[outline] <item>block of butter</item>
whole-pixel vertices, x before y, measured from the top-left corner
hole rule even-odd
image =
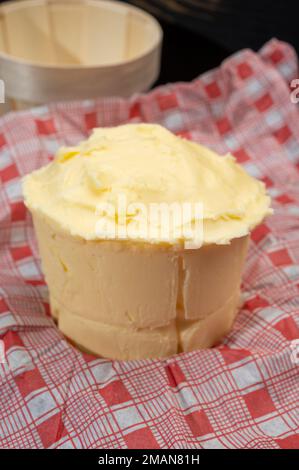
[[[96,128],[90,137],[77,146],[61,148],[51,163],[25,177],[23,187],[25,202],[32,213],[44,272],[49,289],[51,311],[61,331],[73,342],[83,349],[101,356],[121,360],[162,357],[185,351],[214,346],[230,329],[239,306],[241,275],[246,255],[250,231],[270,213],[270,199],[263,184],[250,176],[237,164],[231,155],[219,156],[207,148],[176,136],[161,126],[150,124],[129,124],[111,128]]]

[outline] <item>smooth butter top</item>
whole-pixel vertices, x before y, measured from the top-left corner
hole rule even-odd
[[[34,212],[38,212],[67,232],[88,240],[105,237],[95,229],[99,216],[110,220],[113,214],[102,209],[104,203],[111,203],[116,208],[116,224],[130,226],[134,230],[140,219],[140,209],[129,209],[124,216],[117,218],[119,207],[119,196],[125,197],[127,205],[133,202],[145,203],[146,207],[151,203],[194,203],[201,202],[203,206],[203,243],[228,243],[233,238],[245,235],[269,213],[270,199],[266,194],[264,184],[248,175],[231,155],[220,156],[203,146],[178,137],[159,125],[145,124],[129,124],[111,128],[101,128],[95,129],[89,139],[74,147],[62,147],[53,162],[25,177],[23,186],[26,205]],[[174,244],[175,238],[170,235],[169,241]],[[146,241],[158,241],[147,236]],[[187,223],[185,219],[176,223]]]

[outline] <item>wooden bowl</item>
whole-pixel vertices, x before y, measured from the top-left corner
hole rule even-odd
[[[73,100],[106,96],[129,96],[134,93],[146,91],[158,77],[160,66],[160,57],[162,38],[162,31],[158,23],[152,16],[137,8],[117,1],[93,0],[28,0],[3,3],[0,7],[0,76],[4,80],[6,97],[6,109],[22,109],[33,105],[57,101]]]

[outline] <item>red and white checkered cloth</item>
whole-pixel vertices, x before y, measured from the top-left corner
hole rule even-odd
[[[291,103],[289,83],[298,75],[297,58],[289,45],[272,39],[258,54],[245,50],[232,56],[217,69],[205,74],[191,83],[180,83],[161,87],[145,95],[126,100],[116,98],[55,105],[7,115],[0,120],[0,338],[4,343],[7,363],[0,364],[0,446],[18,448],[299,448],[299,344],[299,114],[297,105]],[[41,271],[31,219],[22,202],[21,176],[47,163],[61,144],[72,144],[86,137],[93,127],[114,125],[130,121],[159,122],[175,132],[208,145],[221,152],[232,152],[249,173],[265,181],[272,197],[275,213],[253,232],[243,283],[244,303],[231,332],[217,348],[180,354],[168,359],[123,362],[100,359],[81,353],[68,344],[50,318],[46,288]]]

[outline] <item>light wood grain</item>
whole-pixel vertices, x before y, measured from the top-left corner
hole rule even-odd
[[[72,100],[114,95],[127,97],[133,93],[145,91],[153,84],[159,74],[162,31],[155,19],[141,10],[120,2],[101,0],[28,0],[20,2],[8,2],[0,6],[0,76],[4,79],[6,87],[7,106],[17,109],[33,105],[55,101]]]

